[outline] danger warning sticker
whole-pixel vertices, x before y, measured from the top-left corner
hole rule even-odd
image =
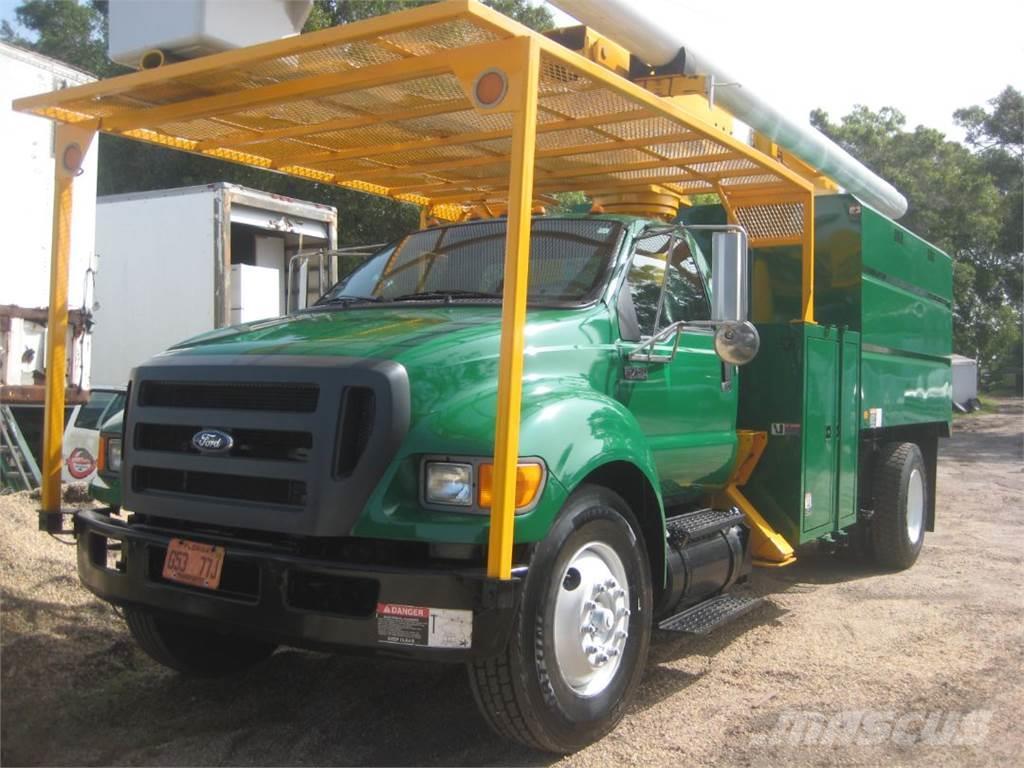
[[[391,644],[446,648],[470,648],[472,640],[472,610],[448,609],[385,603],[378,603],[376,613],[378,642]]]

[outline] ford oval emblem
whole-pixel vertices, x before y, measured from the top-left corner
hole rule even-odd
[[[193,446],[200,452],[209,454],[224,453],[230,450],[234,446],[234,441],[231,435],[225,432],[214,429],[204,429],[194,434],[191,441]]]

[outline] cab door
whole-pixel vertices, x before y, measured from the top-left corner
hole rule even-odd
[[[662,232],[640,236],[633,244],[632,261],[617,301],[623,365],[617,397],[633,413],[652,448],[665,498],[669,500],[723,485],[728,476],[736,447],[737,384],[734,370],[727,371],[715,353],[711,328],[682,331],[674,356],[669,362],[630,360],[627,355],[668,325],[680,321],[706,321],[711,320],[706,265],[694,241]],[[674,337],[651,348],[653,357],[672,356]]]

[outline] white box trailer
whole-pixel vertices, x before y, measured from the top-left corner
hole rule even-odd
[[[965,407],[978,397],[978,367],[977,360],[953,353],[952,358],[952,376],[953,402]]]
[[[11,110],[13,99],[95,81],[92,76],[53,59],[0,42],[0,133],[4,140],[0,148],[0,161],[4,170],[4,183],[0,185],[0,225],[5,237],[0,253],[0,403],[40,406],[44,399],[46,333],[51,257],[52,207],[54,192],[54,123]],[[93,300],[94,244],[98,143],[94,141],[85,155],[81,179],[76,182],[69,258],[68,403],[83,402],[90,386],[90,329]]]
[[[133,367],[183,339],[221,327],[280,315],[315,300],[338,276],[335,262],[319,253],[335,250],[337,239],[337,209],[222,182],[202,186],[100,197],[97,207],[96,232],[97,273],[93,360],[94,379],[115,384],[126,384]]]

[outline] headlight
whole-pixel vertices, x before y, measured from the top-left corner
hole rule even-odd
[[[122,439],[117,437],[107,439],[106,460],[106,471],[118,474],[121,470],[122,458]]]
[[[472,487],[473,467],[469,464],[438,462],[430,462],[426,464],[425,499],[428,503],[470,507],[473,502],[473,491]]]

